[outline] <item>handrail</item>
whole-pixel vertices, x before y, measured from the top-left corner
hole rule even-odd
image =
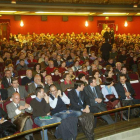
[[[16,137],[28,134],[39,130],[44,130],[44,129],[59,125],[60,124],[62,123],[60,122],[56,123],[55,123],[47,125],[40,127],[35,128],[25,131],[19,133],[9,136],[5,137],[1,139],[0,140],[6,140]],[[93,114],[95,116],[99,116],[112,113],[124,110],[128,109],[129,111],[130,109],[131,108],[140,107],[140,104],[137,104],[135,105],[122,107],[120,108],[110,110],[97,113]],[[128,120],[129,122],[129,119]]]

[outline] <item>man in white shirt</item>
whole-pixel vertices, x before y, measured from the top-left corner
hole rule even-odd
[[[12,98],[12,102],[10,103],[6,106],[7,110],[8,116],[11,120],[12,122],[14,121],[14,117],[20,114],[20,113],[24,113],[26,112],[31,113],[33,111],[30,105],[25,102],[26,101],[21,101],[20,98],[20,94],[15,92],[14,94],[13,92]],[[32,127],[33,123],[31,119],[30,118],[28,119],[27,120],[23,129],[23,131],[25,131],[31,129],[32,129]],[[28,140],[33,140],[33,134],[29,134],[24,137]]]
[[[66,104],[69,105],[70,103],[70,99],[66,96],[64,92],[61,92],[59,89],[58,91],[55,85],[51,85],[50,88],[50,94],[49,101],[50,105],[53,109],[51,110],[51,114],[62,119],[64,119],[68,117],[77,117],[81,115],[83,113],[80,111],[68,110]]]

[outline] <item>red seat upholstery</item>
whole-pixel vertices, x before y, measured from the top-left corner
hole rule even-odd
[[[25,99],[27,104],[31,104],[30,103],[33,99],[31,96],[35,94],[31,93],[32,94],[28,95],[29,96],[25,98],[27,99]]]
[[[18,73],[19,76],[26,75],[26,70],[19,70]]]
[[[129,73],[129,75],[130,79],[135,80],[139,80],[139,75],[136,73]]]
[[[135,97],[136,99],[140,99],[140,83],[135,83],[131,84],[135,91],[136,96]]]
[[[0,103],[0,108],[4,109],[3,108],[3,103]]]

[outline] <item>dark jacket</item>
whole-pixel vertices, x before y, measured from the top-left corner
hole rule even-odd
[[[68,92],[68,96],[70,100],[70,105],[71,103],[70,109],[78,111],[82,111],[80,110],[83,109],[87,106],[85,105],[89,105],[89,101],[87,95],[83,93],[85,92],[80,92],[81,95],[81,99],[83,103],[83,105],[80,105],[79,102],[79,97],[78,97],[76,92],[75,89],[72,89],[72,90]]]
[[[0,117],[1,117],[6,119],[8,115],[7,114],[1,107],[0,110]]]
[[[2,100],[6,100],[8,98],[8,94],[7,89],[0,89],[1,96]]]
[[[69,117],[67,118],[62,120],[60,125],[58,127],[55,133],[55,135],[57,139],[62,138],[62,140],[67,140],[71,139],[76,140],[77,132],[77,128],[78,118],[76,117]]]
[[[2,82],[2,86],[3,84],[4,88],[7,88],[11,86],[9,84],[6,77],[3,77]]]
[[[123,86],[120,82],[116,84],[115,87],[115,88],[117,92],[120,97],[120,99],[126,99],[125,92],[125,91]],[[132,96],[132,98],[135,93],[134,89],[133,88],[129,82],[126,82],[126,84],[128,92],[130,92],[131,96]]]

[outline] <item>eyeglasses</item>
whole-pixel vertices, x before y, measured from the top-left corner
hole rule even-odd
[[[52,93],[58,91],[56,90],[52,90],[54,91],[49,91]]]

